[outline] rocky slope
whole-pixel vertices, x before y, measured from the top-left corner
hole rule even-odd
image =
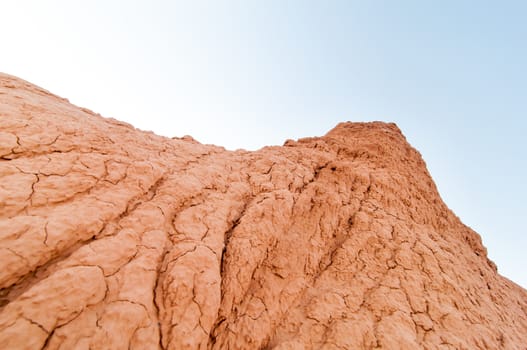
[[[0,74],[0,343],[2,349],[243,349],[525,349],[527,342],[527,292],[498,274],[477,234],[464,225],[443,203],[419,153],[410,146],[394,123],[342,123],[324,136],[285,142],[284,147],[267,147],[255,152],[227,151],[220,147],[199,144],[190,138],[169,139],[138,130],[122,122],[104,118],[15,77]]]

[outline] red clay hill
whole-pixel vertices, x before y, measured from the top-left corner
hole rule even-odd
[[[341,123],[324,136],[288,141],[281,147],[266,147],[254,153],[201,144],[189,138],[171,139],[140,131],[125,123],[104,118],[13,76],[0,74],[0,344],[2,349],[509,349],[527,349],[527,291],[498,274],[477,233],[464,225],[443,203],[419,153],[409,145],[394,123]]]

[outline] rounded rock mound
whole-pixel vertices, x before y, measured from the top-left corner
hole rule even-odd
[[[256,152],[228,151],[221,147],[200,144],[189,137],[171,139],[140,131],[127,124],[99,116],[20,79],[0,73],[0,343],[4,349],[466,349],[524,349],[527,342],[527,291],[499,275],[488,257],[478,234],[461,223],[442,201],[419,153],[408,144],[396,125],[383,123],[342,123],[322,137],[288,140],[283,147],[267,147]]]

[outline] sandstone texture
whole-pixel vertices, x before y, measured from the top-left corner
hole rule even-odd
[[[323,137],[306,138],[255,151],[228,151],[220,147],[200,144],[190,137],[170,139],[136,129],[127,124],[99,116],[20,79],[0,73],[0,349],[380,349],[527,349],[527,291],[499,275],[488,257],[478,234],[462,224],[442,201],[419,153],[410,146],[394,123],[341,123]]]

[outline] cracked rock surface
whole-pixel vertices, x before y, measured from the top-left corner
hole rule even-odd
[[[201,144],[189,137],[171,139],[140,131],[127,124],[99,116],[20,79],[0,73],[0,348],[5,349],[228,349],[524,349],[527,342],[527,291],[501,276],[487,256],[479,235],[461,223],[442,201],[421,157],[407,142],[394,123],[341,123],[323,137],[306,138],[255,151],[227,151],[220,147]]]

